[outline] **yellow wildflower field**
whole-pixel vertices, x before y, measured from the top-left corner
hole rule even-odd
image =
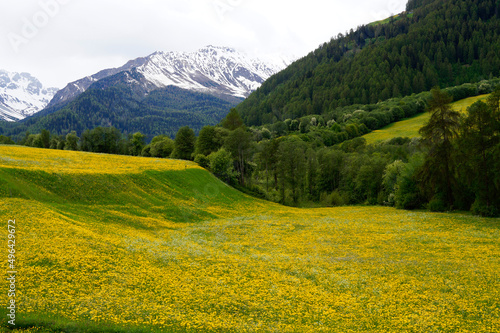
[[[31,170],[39,170],[47,172],[63,173],[110,174],[139,173],[145,170],[168,171],[183,170],[189,168],[199,168],[199,166],[193,162],[177,160],[153,159],[138,157],[91,153],[70,151],[50,150],[17,146],[10,146],[0,145],[0,168],[11,168]]]
[[[185,212],[183,220],[162,210],[159,203],[146,204],[137,198],[151,186],[134,178],[134,187],[125,176],[120,179],[130,191],[128,200],[121,192],[123,204],[70,201],[54,204],[22,197],[0,197],[0,218],[6,224],[9,219],[16,219],[17,287],[18,316],[37,314],[58,316],[76,322],[89,321],[104,325],[112,324],[161,332],[500,332],[500,219],[484,219],[466,215],[411,212],[382,207],[350,207],[319,209],[299,209],[284,207],[244,196],[224,185],[201,169],[185,170],[155,173],[159,186],[153,187],[155,197],[169,205],[178,198],[178,207]],[[155,159],[144,159],[134,172],[156,167]],[[61,152],[44,151],[47,162],[60,157]],[[99,165],[111,157],[96,155],[93,161]],[[185,178],[177,187],[163,179]],[[7,227],[0,229],[6,247]],[[116,161],[107,160],[110,171]],[[7,292],[0,296],[6,305]],[[20,158],[13,152],[11,159]]]

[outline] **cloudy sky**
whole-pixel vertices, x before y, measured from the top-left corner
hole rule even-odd
[[[311,0],[296,2],[277,0],[74,0],[0,0],[0,69],[30,73],[37,77],[47,86],[64,87],[67,83],[110,67],[119,67],[129,60],[148,55],[156,51],[194,51],[206,45],[227,46],[256,57],[274,55],[302,57],[332,37],[363,24],[382,19],[404,10],[407,0]]]

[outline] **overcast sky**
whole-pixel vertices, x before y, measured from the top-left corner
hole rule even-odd
[[[277,54],[288,56],[302,57],[332,37],[363,24],[382,19],[405,10],[406,0],[309,0],[297,2],[277,0],[91,0],[0,0],[0,69],[21,72],[28,72],[39,78],[45,85],[63,88],[67,83],[95,73],[102,69],[121,66],[129,60],[148,55],[156,51],[194,51],[206,45],[227,46],[256,57]]]

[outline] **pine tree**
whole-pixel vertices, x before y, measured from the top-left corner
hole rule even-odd
[[[453,164],[452,157],[453,149],[452,140],[457,136],[460,124],[460,114],[452,109],[450,104],[452,100],[451,96],[437,88],[431,90],[432,97],[429,103],[429,107],[428,111],[431,115],[428,123],[419,130],[424,143],[429,148],[429,153],[422,169],[421,174],[424,186],[429,187],[425,190],[432,190],[431,194],[437,200],[442,194],[444,202],[450,209],[453,204]]]

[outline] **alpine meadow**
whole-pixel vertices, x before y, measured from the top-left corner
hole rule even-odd
[[[29,73],[0,70],[0,135],[0,233],[4,278],[0,294],[0,332],[41,333],[202,333],[431,332],[492,333],[500,330],[500,0],[409,0],[403,11],[336,35],[300,59],[254,58],[231,47],[193,45],[209,37],[219,42],[231,35],[235,44],[253,48],[250,38],[264,44],[291,44],[288,38],[270,43],[277,30],[289,32],[298,46],[307,29],[300,33],[283,23],[284,6],[273,22],[263,19],[274,6],[258,7],[259,1],[210,1],[218,11],[216,23],[208,13],[199,14],[196,0],[175,4],[153,0],[139,5],[123,0],[114,14],[106,14],[106,25],[115,29],[112,42],[105,29],[91,37],[107,2],[97,5],[90,25],[81,24],[80,17],[65,31],[57,25],[71,21],[71,11],[89,9],[85,3],[62,5],[62,0],[40,0],[37,13],[21,21],[36,28],[37,18],[54,15],[19,52],[20,60],[58,31],[62,38],[70,31],[78,46],[72,50],[71,62],[83,67],[98,59],[122,59],[129,52],[152,52],[151,40],[183,41],[188,51],[159,51],[72,81],[62,89],[48,88]],[[308,6],[320,6],[311,0],[295,25],[318,20],[329,5],[317,9],[317,17],[308,18]],[[115,23],[133,8],[134,23]],[[91,40],[93,57],[79,59]],[[89,34],[80,40],[74,26]],[[169,18],[180,26],[168,29]],[[363,0],[348,5],[364,7]]]
[[[227,332],[437,331],[490,332],[500,330],[499,285],[498,271],[500,263],[499,221],[462,214],[411,212],[384,207],[354,207],[311,209],[289,208],[249,197],[229,187],[193,163],[174,160],[164,160],[2,146],[1,172],[2,198],[0,209],[2,220],[16,219],[17,282],[16,303],[18,310],[16,327],[26,332]],[[6,240],[6,228],[1,233]]]

